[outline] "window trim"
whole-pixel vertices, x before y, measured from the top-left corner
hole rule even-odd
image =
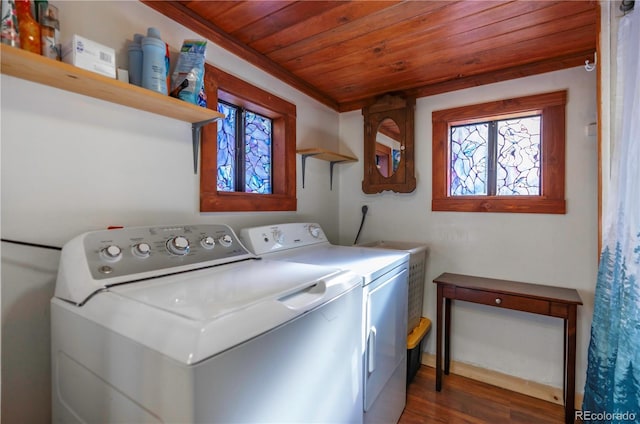
[[[472,105],[432,112],[432,211],[537,213],[566,214],[565,185],[565,111],[567,91],[555,92]],[[519,114],[531,113],[542,114],[541,131],[542,138],[541,159],[541,194],[537,196],[453,196],[449,195],[450,177],[449,131],[451,126],[482,120],[494,120]]]
[[[293,211],[297,210],[296,187],[296,106],[276,96],[208,64],[205,64],[205,89],[209,109],[217,109],[218,98],[273,119],[272,140],[272,194],[265,194],[238,192],[225,192],[217,190],[217,124],[204,126],[202,132],[200,191],[200,212],[286,211]]]

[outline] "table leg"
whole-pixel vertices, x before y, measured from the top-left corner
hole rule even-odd
[[[436,391],[441,391],[442,383],[442,321],[443,289],[442,285],[438,284],[437,287],[437,300],[436,323]]]
[[[451,298],[445,298],[444,323],[444,374],[449,375],[450,369],[450,338],[451,316]]]
[[[576,344],[577,304],[568,305],[568,316],[565,325],[565,338],[566,352],[565,375],[565,384],[566,388],[565,397],[565,424],[573,424],[575,419],[575,374],[576,352]]]
[[[568,390],[567,389],[567,374],[568,342],[568,318],[564,318],[564,329],[563,352],[563,373],[562,398],[566,405],[566,398]],[[571,312],[568,308],[567,313]]]

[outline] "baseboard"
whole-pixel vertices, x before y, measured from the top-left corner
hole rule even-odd
[[[468,364],[461,362],[451,361],[450,366],[450,373],[472,379],[540,399],[558,404],[563,405],[563,392],[561,388],[550,386],[491,370]],[[426,353],[423,353],[421,357],[421,364],[435,368],[435,355]],[[575,409],[581,409],[582,405],[583,394],[576,392]]]

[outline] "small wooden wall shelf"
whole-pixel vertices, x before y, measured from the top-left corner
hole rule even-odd
[[[356,157],[345,155],[321,148],[310,148],[306,149],[300,149],[296,152],[301,155],[302,161],[302,175],[303,189],[305,185],[305,170],[306,158],[311,157],[330,162],[330,187],[332,190],[333,172],[333,168],[336,163],[351,162],[357,162],[358,160]]]
[[[200,130],[202,126],[220,119],[224,119],[224,115],[214,110],[202,107],[140,87],[120,81],[61,62],[50,59],[27,51],[5,45],[0,45],[1,67],[1,73],[34,82],[58,88],[64,90],[141,110],[191,123],[193,130],[194,154],[194,172],[197,172],[197,149],[199,141]]]

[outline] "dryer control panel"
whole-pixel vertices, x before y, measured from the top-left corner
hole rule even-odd
[[[319,224],[313,223],[285,223],[285,224],[248,228],[242,229],[240,233],[241,240],[250,251],[257,255],[280,251],[323,243],[328,243],[327,238]]]

